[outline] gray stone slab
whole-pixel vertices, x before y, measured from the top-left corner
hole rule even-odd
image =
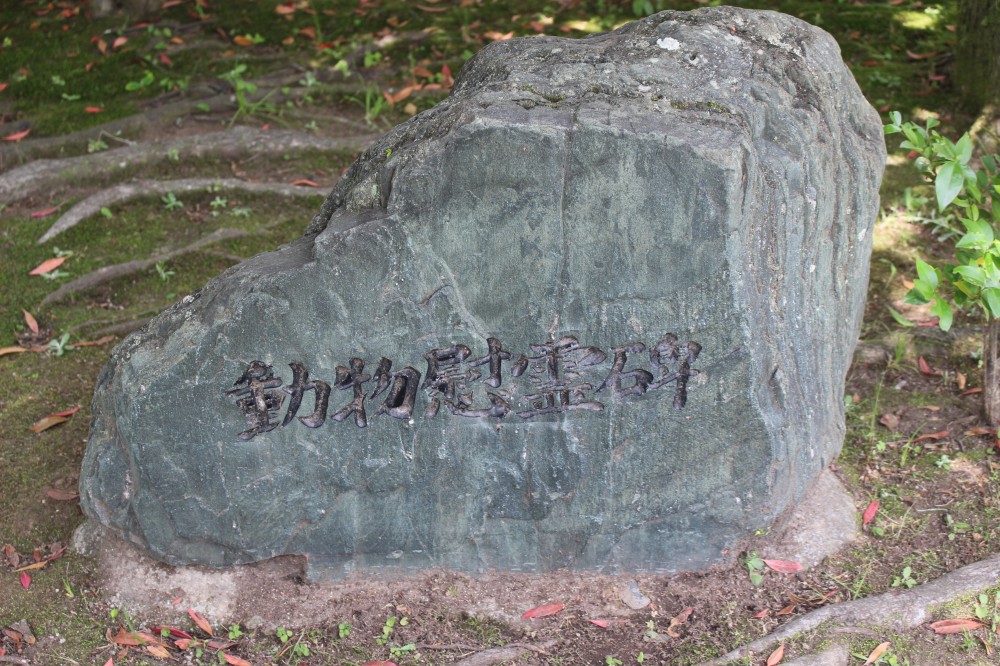
[[[885,153],[879,118],[864,99],[829,34],[786,15],[721,7],[685,13],[666,12],[588,39],[531,38],[494,43],[467,63],[447,100],[387,133],[351,167],[300,240],[229,269],[116,347],[95,391],[94,419],[81,477],[81,504],[88,514],[167,563],[224,566],[289,554],[308,555],[310,565],[340,575],[361,567],[670,572],[708,567],[745,535],[767,526],[806,490],[843,445],[843,383],[863,313],[873,223]]]

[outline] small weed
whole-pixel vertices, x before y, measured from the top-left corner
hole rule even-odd
[[[275,633],[277,637],[282,644],[287,643],[293,635],[291,631],[288,630],[280,626],[276,628]]]
[[[243,636],[244,634],[239,624],[233,624],[228,629],[228,637],[232,640],[237,640]]]
[[[173,192],[169,192],[160,198],[164,205],[166,210],[173,210],[177,208],[181,208],[184,206],[183,202],[179,200]]]
[[[230,212],[233,216],[240,217],[249,217],[252,213],[252,209],[244,207],[235,207]]]
[[[168,159],[175,162],[179,161],[180,157],[178,149],[174,148],[167,151],[166,155]]]
[[[974,607],[974,613],[977,619],[984,623],[990,625],[990,630],[996,633],[1000,623],[1000,590],[994,593],[992,602],[989,595],[985,593],[978,595]]]
[[[100,210],[100,214],[104,217],[109,219],[113,217],[113,213],[110,209],[106,207],[102,207]]]
[[[763,560],[758,556],[756,552],[751,552],[747,557],[744,564],[748,570],[751,583],[756,586],[760,585],[763,581],[763,574],[761,573],[765,567]]]
[[[382,629],[382,635],[376,639],[376,643],[380,645],[386,644],[394,630],[397,620],[396,616],[389,616],[387,619]]]
[[[378,51],[372,51],[374,52],[369,52],[364,55],[364,60],[363,67],[368,68],[373,67],[381,62],[383,58],[383,54]]]
[[[102,151],[107,150],[109,146],[103,139],[99,138],[98,138],[88,140],[87,151],[89,153],[93,153]]]
[[[164,266],[164,262],[161,261],[156,263],[155,267],[160,279],[164,281],[168,281],[175,273],[176,271],[166,270]]]
[[[918,583],[912,576],[912,568],[906,565],[899,576],[894,577],[891,586],[894,587],[905,587],[908,589],[915,587]]]
[[[605,656],[605,662],[606,666],[620,666],[624,663],[621,660],[611,655]]]
[[[414,643],[409,643],[402,646],[390,646],[389,650],[391,655],[395,657],[399,657],[416,650],[416,647]]]
[[[351,625],[348,623],[340,623],[338,626],[338,638],[342,640],[348,638],[351,632]]]
[[[953,461],[947,454],[943,454],[935,461],[934,465],[943,470],[947,470],[950,469],[951,464]]]
[[[968,522],[954,520],[951,514],[945,514],[944,519],[945,525],[949,528],[948,541],[954,541],[957,536],[965,533],[972,528]]]
[[[139,91],[154,83],[155,79],[155,75],[148,70],[141,79],[127,82],[125,86],[125,90],[131,92]]]

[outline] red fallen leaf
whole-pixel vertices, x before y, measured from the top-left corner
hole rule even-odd
[[[553,615],[560,612],[565,608],[565,604],[556,602],[558,603],[549,604],[534,608],[527,611],[521,616],[524,619],[538,618]]]
[[[39,551],[36,549],[33,554],[36,561],[32,564],[15,569],[15,572],[21,572],[31,570],[40,569],[47,565],[50,562],[62,556],[67,548],[63,547],[48,557],[49,558],[42,559]]]
[[[187,650],[192,644],[197,645],[201,645],[200,641],[192,639],[186,638],[177,638],[174,642],[179,649],[183,651]]]
[[[938,621],[931,624],[930,627],[936,634],[948,634],[961,633],[967,631],[972,631],[984,625],[980,622],[969,618],[961,618],[959,619],[951,619]]]
[[[206,645],[212,649],[219,651],[233,647],[237,644],[235,641],[224,638],[214,638],[205,642]]]
[[[431,78],[433,77],[433,73],[425,67],[418,65],[413,68],[412,72],[415,77]]]
[[[982,386],[966,390],[960,393],[960,396],[964,396],[976,394],[981,393],[983,390]]]
[[[450,88],[454,84],[454,79],[450,67],[446,64],[444,64],[441,69],[442,78],[445,86]]]
[[[30,575],[26,572],[22,572],[20,576],[20,582],[22,586],[25,590],[29,589],[32,579]]]
[[[978,426],[968,430],[964,434],[967,436],[975,436],[992,435],[996,435],[996,429],[983,426]]]
[[[158,57],[161,63],[167,66],[172,66],[173,64],[172,60],[170,59],[168,55],[164,53],[159,53]]]
[[[294,1],[289,1],[291,2],[286,2],[279,5],[275,8],[275,12],[281,15],[290,15],[294,13],[296,9]]]
[[[210,636],[214,635],[213,629],[207,619],[190,607],[188,613],[197,626]]]
[[[114,666],[113,659],[111,658],[109,658],[107,662],[103,665],[106,666]]]
[[[233,38],[233,42],[237,45],[243,47],[248,47],[254,44],[253,40],[245,36],[241,35],[237,35],[237,36]]]
[[[4,347],[0,349],[0,356],[13,353],[21,353],[29,351],[29,349],[22,347]]]
[[[768,666],[775,666],[780,663],[783,658],[784,654],[784,644],[780,644],[770,655],[767,659],[766,664]]]
[[[289,183],[294,186],[298,186],[319,187],[319,184],[311,180],[305,179],[298,179]]]
[[[167,0],[161,4],[161,9],[167,9],[184,4],[184,0]]]
[[[762,619],[768,616],[771,612],[769,608],[765,608],[764,610],[760,611],[753,616],[754,618],[758,619]]]
[[[39,333],[39,328],[36,319],[27,311],[22,309],[23,315],[26,323],[30,330],[35,334]]]
[[[789,615],[793,613],[796,608],[796,604],[793,603],[783,608],[775,613],[776,615],[780,616]]]
[[[909,58],[913,60],[922,60],[936,56],[938,52],[929,52],[921,54],[915,53],[909,50],[906,50],[906,53]]]
[[[316,39],[316,35],[315,28],[310,26],[311,27],[306,27],[299,30],[298,33],[307,37],[314,40]]]
[[[425,12],[432,13],[441,13],[447,11],[447,7],[430,7],[423,5],[416,5],[417,8]]]
[[[232,666],[253,666],[251,663],[239,657],[222,652],[222,656],[226,663]]]
[[[938,440],[949,436],[949,431],[939,431],[939,432],[922,435],[918,437],[913,440],[914,442],[918,442],[926,440]]]
[[[3,137],[3,140],[8,141],[18,142],[29,134],[31,130],[29,129],[31,128],[15,133]]]
[[[483,36],[493,41],[504,41],[510,39],[515,35],[513,31],[506,33],[500,33],[494,30],[483,32]]]
[[[920,372],[926,376],[933,377],[941,375],[932,369],[922,355],[918,359],[918,368]]]
[[[891,644],[890,642],[883,642],[874,648],[867,658],[864,666],[869,666],[877,662],[882,655],[887,651]]]
[[[128,38],[124,36],[119,36],[114,40],[112,44],[112,48],[117,49],[123,46],[128,42]]]
[[[40,433],[50,428],[65,422],[69,419],[62,417],[50,415],[40,419],[31,425],[29,429],[33,432]]]
[[[97,50],[103,55],[105,55],[107,51],[107,43],[102,39],[98,39],[96,42]]]
[[[80,410],[81,408],[80,406],[76,406],[76,407],[56,413],[52,414],[52,416],[67,417],[71,416]]]
[[[608,627],[610,623],[608,620],[598,619],[587,619],[587,621],[593,624],[602,628]]]
[[[39,275],[51,272],[60,266],[66,261],[67,257],[63,256],[64,257],[56,257],[48,259],[44,261],[29,272],[29,275]]]
[[[153,644],[155,645],[146,645],[145,648],[149,653],[156,657],[160,659],[169,659],[171,656],[170,652],[163,646]]]
[[[163,630],[167,630],[170,635],[176,638],[187,639],[194,639],[191,635],[184,631],[174,627],[155,625],[151,625],[150,630],[156,634],[163,635]]]
[[[43,218],[48,216],[58,211],[58,207],[51,207],[38,211],[32,212],[30,215],[31,218]]]
[[[666,631],[667,634],[674,638],[680,639],[681,635],[679,632],[674,631],[674,627],[678,626],[686,622],[693,611],[693,607],[688,607],[680,612],[680,613],[671,619],[669,626]]]
[[[383,95],[390,105],[394,105],[410,96],[417,87],[411,85],[403,88],[394,94],[383,91]]]
[[[875,516],[877,512],[879,507],[879,502],[873,499],[863,513],[863,526],[867,526],[871,522]]]
[[[802,570],[803,566],[796,562],[780,560],[771,560],[765,559],[764,562],[768,567],[777,572],[787,574],[796,573]]]
[[[50,488],[46,490],[46,496],[57,501],[72,501],[78,499],[80,495],[76,492],[62,489]]]
[[[8,83],[4,82],[2,83],[0,83],[0,92],[1,92],[8,87]]]

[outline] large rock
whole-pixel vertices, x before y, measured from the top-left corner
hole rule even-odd
[[[664,12],[609,34],[578,40],[542,37],[494,43],[468,62],[447,101],[392,130],[351,167],[300,240],[229,269],[118,346],[99,380],[81,484],[84,511],[166,562],[223,566],[297,552],[335,573],[381,566],[544,571],[559,568],[669,572],[708,566],[751,531],[769,525],[838,453],[844,434],[842,389],[862,315],[884,146],[878,117],[862,96],[829,34],[777,13],[714,8],[685,13]]]

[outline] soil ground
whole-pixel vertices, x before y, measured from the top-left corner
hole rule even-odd
[[[932,326],[901,326],[888,308],[919,324],[933,320],[927,311],[903,303],[915,256],[945,257],[948,250],[933,237],[932,194],[900,152],[890,156],[875,241],[869,302],[855,363],[847,379],[848,429],[844,451],[832,469],[853,496],[857,520],[877,500],[878,510],[855,544],[806,571],[786,575],[759,564],[772,556],[768,534],[759,535],[727,566],[707,573],[633,579],[650,604],[634,611],[621,598],[628,579],[569,574],[475,577],[439,571],[396,580],[353,580],[328,597],[317,596],[295,557],[258,565],[259,573],[222,581],[218,598],[160,598],[158,609],[135,615],[126,600],[106,594],[106,568],[99,559],[63,549],[83,519],[74,496],[90,416],[89,395],[112,344],[137,325],[239,260],[298,237],[356,150],[324,151],[302,148],[224,158],[170,147],[169,140],[217,133],[230,126],[295,130],[305,136],[362,140],[435,103],[469,51],[506,33],[578,36],[609,27],[645,11],[644,3],[563,1],[539,8],[537,3],[443,2],[307,2],[277,4],[184,1],[144,26],[120,15],[97,21],[83,2],[26,2],[0,12],[0,113],[0,135],[29,134],[0,148],[0,185],[36,159],[152,149],[153,157],[127,173],[47,170],[52,179],[34,193],[0,202],[0,347],[20,347],[0,359],[0,663],[63,664],[217,663],[286,664],[646,664],[698,664],[737,648],[816,608],[913,588],[1000,551],[1000,449],[979,415],[981,320],[960,317],[947,335]],[[775,6],[831,30],[872,104],[916,117],[935,116],[954,139],[972,121],[955,110],[947,85],[954,4],[785,2]],[[873,663],[927,665],[1000,663],[1000,578],[932,612],[934,619],[978,618],[985,626],[945,636],[923,626],[901,630],[886,624],[823,628],[786,642],[781,664],[835,641],[845,642],[859,665],[883,642],[890,645]],[[73,203],[133,176],[160,180],[205,177],[205,192],[115,203],[40,246],[35,242]],[[107,266],[164,256],[223,229],[234,233],[214,243],[130,270],[43,307],[39,304],[58,287]],[[267,195],[212,189],[213,179],[230,178],[313,187],[317,197],[277,201]],[[181,652],[173,634],[163,654],[155,644],[129,645],[133,630],[158,634],[161,624],[189,633],[195,642]],[[264,613],[253,604],[267,594],[267,572],[292,582]],[[161,566],[135,562],[132,588],[167,574]],[[48,279],[27,274],[43,260],[67,257]],[[53,428],[31,431],[44,416],[81,408]],[[550,604],[565,606],[548,616],[524,620],[523,612]],[[240,602],[219,606],[227,584],[241,589]],[[58,58],[43,55],[56,38],[64,48]],[[190,102],[182,113],[160,113],[174,102]],[[22,310],[33,315],[40,330],[33,332]],[[208,644],[208,625],[224,643]],[[160,83],[188,77],[184,88]],[[261,620],[265,616],[286,618],[280,626]],[[764,664],[769,653],[739,663]]]

